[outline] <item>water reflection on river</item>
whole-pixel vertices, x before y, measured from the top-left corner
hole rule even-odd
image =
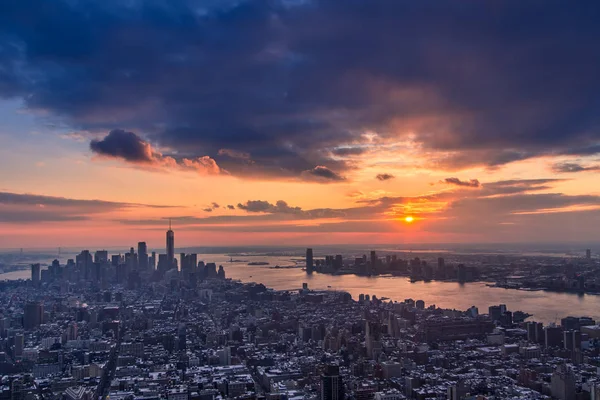
[[[213,254],[199,254],[198,259],[223,265],[229,278],[238,279],[244,282],[258,282],[275,289],[282,290],[299,289],[304,281],[309,284],[309,288],[323,290],[327,289],[348,291],[355,300],[362,293],[401,301],[408,298],[421,299],[428,305],[434,304],[440,307],[464,310],[473,305],[477,306],[481,313],[486,313],[489,305],[506,304],[510,311],[520,310],[533,314],[532,319],[548,323],[569,315],[588,316],[600,320],[600,296],[538,291],[533,292],[495,288],[490,288],[483,283],[425,282],[412,283],[404,277],[366,277],[351,275],[343,275],[335,276],[316,273],[308,275],[299,268],[272,268],[276,265],[285,266],[293,266],[295,261],[288,257],[250,257],[238,256],[234,258],[245,262],[228,262],[230,256]],[[29,271],[17,271],[0,275],[0,279],[28,279],[30,275]],[[246,265],[248,261],[267,261],[270,265],[254,266]]]

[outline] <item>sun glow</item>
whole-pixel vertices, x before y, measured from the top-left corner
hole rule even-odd
[[[412,223],[414,221],[414,217],[410,216],[406,216],[404,219],[405,222],[408,223]]]

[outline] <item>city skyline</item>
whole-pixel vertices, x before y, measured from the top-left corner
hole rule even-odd
[[[0,170],[0,248],[114,245],[143,239],[160,244],[168,218],[172,220],[182,246],[330,244],[565,242],[598,241],[600,218],[600,138],[596,97],[600,84],[596,73],[600,60],[593,38],[599,34],[596,3],[570,8],[559,2],[486,4],[473,1],[458,7],[378,0],[374,2],[310,1],[169,2],[91,3],[58,1],[52,11],[36,5],[39,0],[24,0],[0,5]],[[305,26],[325,26],[311,33]]]

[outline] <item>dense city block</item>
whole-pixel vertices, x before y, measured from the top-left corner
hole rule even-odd
[[[391,301],[366,293],[354,299],[344,291],[314,291],[306,283],[298,282],[298,290],[277,291],[256,283],[244,283],[226,278],[226,268],[197,259],[197,254],[181,254],[178,261],[174,258],[172,230],[167,233],[167,255],[149,254],[143,242],[124,255],[85,250],[64,264],[56,260],[47,268],[31,265],[31,279],[0,282],[1,319],[0,398],[8,400],[92,400],[100,397],[123,400],[211,400],[221,398],[288,400],[293,399],[337,400],[464,399],[598,399],[600,395],[600,327],[592,318],[572,316],[548,325],[527,320],[528,315],[500,304],[481,311],[474,306],[466,310],[444,309],[417,299]],[[307,273],[340,262],[337,256],[317,262],[309,248],[306,259]],[[392,256],[382,262],[373,251],[369,262],[357,259],[358,266],[392,266],[402,262]]]

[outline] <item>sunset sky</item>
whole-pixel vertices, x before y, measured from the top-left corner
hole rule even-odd
[[[171,217],[177,246],[274,245],[542,242],[600,242],[600,2],[527,1],[277,0],[78,0],[9,0],[0,3],[0,247],[98,246],[131,245],[142,240],[161,247]]]

